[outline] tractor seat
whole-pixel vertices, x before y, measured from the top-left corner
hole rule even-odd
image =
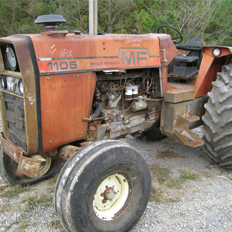
[[[196,38],[198,39],[192,38],[194,39],[189,39],[183,44],[176,44],[176,48],[179,49],[184,50],[189,52],[185,55],[177,55],[169,65],[169,77],[177,79],[182,79],[186,80],[195,78],[198,72],[202,57],[202,47],[204,44],[202,39],[200,38]]]
[[[187,63],[191,63],[195,62],[199,60],[199,57],[197,56],[191,56],[179,55],[175,57],[174,60],[174,61],[179,62]]]
[[[177,49],[179,49],[189,51],[202,51],[202,47],[204,44],[203,40],[200,38],[194,39],[196,38],[192,38],[190,39],[189,39],[185,42],[187,43],[181,44],[177,44],[175,45]]]

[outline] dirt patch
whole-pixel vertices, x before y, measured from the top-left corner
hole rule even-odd
[[[181,157],[181,158],[185,158],[185,157],[178,153],[172,150],[168,149],[163,151],[158,150],[156,154],[156,158],[159,159],[171,159]]]

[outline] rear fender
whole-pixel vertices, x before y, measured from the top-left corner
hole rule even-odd
[[[216,74],[221,70],[221,66],[230,62],[232,54],[232,47],[214,46],[205,46],[202,48],[203,52],[203,56],[198,74],[194,89],[196,93],[195,97],[198,97],[206,95],[211,89],[212,88],[211,83],[216,80]],[[212,53],[215,48],[219,48],[221,50],[221,54],[219,56],[215,57],[214,57]]]

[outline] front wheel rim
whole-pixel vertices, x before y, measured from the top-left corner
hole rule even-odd
[[[123,212],[124,212],[128,205],[128,200],[131,194],[130,195],[131,191],[130,185],[127,178],[124,175],[116,173],[109,176],[102,181],[98,187],[96,193],[94,194],[93,207],[96,216],[102,220],[107,221],[113,220]]]

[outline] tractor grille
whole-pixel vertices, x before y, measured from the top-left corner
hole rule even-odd
[[[6,110],[5,119],[8,123],[8,136],[11,141],[15,144],[21,147],[26,151],[27,151],[26,135],[25,126],[24,102],[24,100],[23,99],[16,96],[13,96],[7,93],[3,93]]]

